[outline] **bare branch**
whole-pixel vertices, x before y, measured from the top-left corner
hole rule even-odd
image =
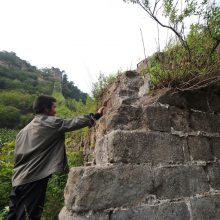
[[[155,13],[155,8],[156,10],[157,5],[160,1],[161,0],[156,0],[155,3],[153,11],[152,15],[153,14]]]
[[[184,41],[184,40],[180,33],[176,30],[175,25],[173,28],[170,24],[169,26],[164,24],[155,16],[151,10],[152,9],[148,6],[145,6],[144,4],[139,1],[139,5],[143,8],[152,19],[159,23],[160,26],[167,28],[173,31],[176,35],[185,49],[188,53],[188,58],[190,62],[191,60],[191,52],[189,47],[186,41]]]

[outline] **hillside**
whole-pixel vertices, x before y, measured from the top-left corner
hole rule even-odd
[[[11,179],[13,167],[13,156],[15,141],[15,137],[19,129],[25,126],[33,117],[32,110],[32,104],[35,97],[40,94],[53,95],[57,100],[57,116],[66,118],[81,114],[85,114],[90,112],[94,112],[96,108],[96,102],[89,96],[78,89],[73,82],[69,81],[66,73],[58,68],[53,68],[38,69],[30,64],[28,62],[17,57],[15,53],[0,52],[0,180],[0,220],[3,220],[8,210],[8,198],[11,188]],[[45,207],[42,219],[55,219],[59,211],[63,205],[63,192],[65,185],[67,175],[57,176],[59,175],[54,175],[49,182]],[[74,136],[70,133],[66,134],[66,141],[68,161],[70,167],[75,166],[79,166],[83,164],[83,155],[81,149],[77,149],[83,137],[88,131],[87,127],[78,131],[74,132]]]
[[[42,94],[51,95],[53,94],[56,83],[60,84],[60,91],[66,100],[72,100],[81,101],[85,103],[87,98],[87,94],[81,91],[75,86],[73,82],[69,81],[66,73],[58,68],[49,68],[39,69],[26,61],[18,57],[14,52],[10,52],[2,51],[0,54],[0,122],[1,120],[0,128],[11,128],[16,129],[22,127],[30,121],[32,117],[32,105],[33,101],[37,95]]]

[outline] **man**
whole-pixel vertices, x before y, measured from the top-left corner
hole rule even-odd
[[[104,107],[99,109],[96,114],[89,113],[89,115],[81,116],[70,119],[63,119],[55,117],[56,111],[56,100],[54,97],[42,95],[38,97],[34,103],[33,108],[35,115],[34,119],[17,134],[14,156],[14,170],[12,180],[12,184],[13,188],[9,197],[10,200],[9,205],[9,213],[6,219],[9,220],[23,220],[27,219],[34,220],[40,220],[43,209],[46,190],[48,181],[52,174],[56,172],[64,172],[68,170],[65,146],[65,132],[76,130],[87,126],[91,126],[102,116]]]

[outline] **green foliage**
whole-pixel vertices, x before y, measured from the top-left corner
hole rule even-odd
[[[20,128],[26,125],[32,118],[32,104],[37,95],[42,94],[53,95],[57,100],[57,115],[61,117],[74,117],[74,116],[87,114],[96,110],[96,102],[90,97],[83,93],[75,86],[73,82],[68,82],[67,76],[63,83],[55,79],[54,79],[50,69],[47,68],[40,70],[24,64],[20,58],[17,58],[15,53],[12,55],[4,52],[0,53],[0,61],[4,60],[5,64],[0,66],[0,119],[1,123],[0,127],[13,128]],[[16,130],[2,128],[0,131],[0,196],[0,220],[4,218],[8,210],[8,197],[11,190],[11,180],[13,165],[13,154],[15,142],[14,140],[17,132]],[[44,211],[42,218],[46,220],[51,219],[57,219],[57,216],[60,210],[64,205],[64,200],[63,196],[64,188],[66,183],[67,175],[55,175],[50,179],[47,191],[46,201]],[[75,132],[66,134],[66,139],[68,163],[70,167],[83,165],[83,153],[72,146],[81,144],[82,137],[88,133],[88,127]],[[64,96],[62,93],[66,89],[62,86],[65,81],[69,94]],[[23,66],[21,71],[22,64]]]
[[[206,0],[201,1],[189,0],[185,0],[180,3],[178,0],[164,0],[160,1],[154,0],[147,1],[143,0],[136,1],[130,0],[125,0],[125,2],[131,2],[140,5],[147,13],[154,20],[160,25],[173,31],[178,39],[173,43],[167,45],[163,52],[158,52],[148,58],[148,68],[142,71],[142,75],[148,74],[148,76],[151,80],[151,88],[157,88],[170,87],[181,90],[199,88],[213,82],[219,80],[219,76],[215,76],[220,67],[220,52],[218,49],[220,42],[220,6],[213,0],[210,1]],[[189,27],[189,31],[186,35],[185,29]],[[164,20],[160,15],[164,16]]]
[[[22,60],[18,57],[17,58],[16,53],[12,52],[11,52],[4,51],[0,52],[0,60],[4,61],[6,65],[10,66],[14,66],[25,69],[29,71],[36,71],[36,67],[32,66],[26,61]]]
[[[5,217],[8,211],[8,197],[10,193],[11,189],[11,180],[13,165],[13,156],[15,141],[7,143],[0,147],[0,177],[1,181],[0,186],[0,210],[2,210],[0,213],[0,219]],[[67,178],[67,174],[61,175],[54,175],[50,180],[48,186],[44,210],[42,218],[46,220],[51,219],[56,219],[60,210],[64,205],[64,199],[63,194],[66,183]],[[67,150],[67,154],[70,167],[79,166],[83,165],[83,154],[81,151],[73,150],[68,147]],[[14,138],[14,136],[14,131],[9,130],[8,136],[13,133],[13,135],[7,138],[10,139]],[[7,131],[7,129],[2,132],[3,136]]]
[[[8,197],[11,190],[11,180],[13,164],[13,155],[15,143],[15,141],[11,141],[13,142],[9,142],[0,147],[0,177],[1,181],[0,186],[0,209],[1,211],[4,207],[8,206]]]
[[[5,144],[14,140],[15,140],[16,134],[17,134],[17,130],[10,129],[0,128],[0,147]]]
[[[107,76],[106,76],[103,74],[101,72],[98,78],[98,81],[94,83],[93,82],[92,90],[92,94],[95,100],[100,100],[100,98],[101,98],[104,91],[107,87],[108,86],[114,82],[117,77],[120,73],[120,71],[119,71],[115,74],[110,74]]]
[[[212,54],[216,49],[220,43],[220,11],[219,2],[218,4],[213,0],[208,1],[208,0],[199,1],[191,0],[186,0],[179,2],[179,0],[148,0],[150,1],[140,0],[135,1],[133,0],[123,0],[126,2],[131,2],[140,5],[151,18],[156,21],[159,25],[168,29],[172,31],[178,39],[178,44],[180,43],[185,50],[186,54],[185,55],[190,62],[193,62],[192,57],[193,52],[186,37],[188,33],[185,33],[185,31],[188,27],[196,25],[202,26],[204,30],[207,29],[209,34],[209,38],[213,41],[213,45],[211,49]]]
[[[33,117],[32,113],[31,115],[32,109],[32,104],[35,97],[35,95],[25,94],[22,93],[17,91],[0,91],[0,117],[1,123],[0,127],[5,128],[21,128],[25,126]]]
[[[19,119],[21,115],[19,110],[16,108],[12,106],[8,106],[0,105],[0,117],[1,125],[4,129],[4,127],[11,128],[15,127],[13,126],[19,123]]]
[[[69,167],[73,167],[82,166],[84,162],[83,153],[82,151],[78,150],[72,150],[71,148],[67,148],[67,152],[68,160]]]
[[[220,51],[217,50],[213,53],[211,53],[214,43],[207,30],[200,26],[193,25],[187,39],[192,52],[191,55],[191,62],[188,61],[186,52],[184,48],[179,44],[169,45],[170,46],[163,51],[165,52],[156,53],[152,56],[148,58],[148,68],[141,73],[146,74],[150,77],[153,88],[158,88],[169,87],[182,90],[187,89],[191,89],[198,88],[214,81],[219,80],[218,76],[215,77],[215,75],[218,71],[220,67]],[[158,59],[158,54],[160,55]]]
[[[12,106],[17,108],[21,110],[22,113],[26,113],[32,111],[32,105],[35,98],[35,95],[26,94],[16,91],[0,91],[0,104],[3,105],[8,106]]]
[[[44,220],[53,219],[57,219],[57,217],[61,209],[64,205],[64,196],[63,196],[66,183],[67,179],[67,174],[63,174],[65,175],[53,175],[48,184],[45,205],[43,214],[41,219]],[[83,165],[83,155],[81,151],[71,151],[73,150],[67,148],[67,153],[69,165],[69,167],[74,167]]]
[[[81,101],[85,104],[87,96],[87,94],[80,91],[77,86],[76,87],[72,81],[68,81],[68,78],[66,74],[63,75],[62,84],[62,91],[63,95],[66,99],[68,98],[75,99],[77,101]]]
[[[9,207],[7,206],[2,210],[0,212],[0,220],[5,220],[6,217],[8,212],[9,212]]]

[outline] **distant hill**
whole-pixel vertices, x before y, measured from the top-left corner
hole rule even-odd
[[[41,94],[52,95],[54,90],[54,87],[57,81],[61,86],[61,92],[65,99],[73,99],[77,101],[81,101],[85,103],[88,95],[82,92],[78,87],[74,85],[74,82],[68,80],[67,74],[63,71],[58,68],[49,68],[39,69],[28,62],[20,58],[13,52],[1,51],[0,54],[0,122],[1,120],[0,127],[5,128],[21,128],[30,121],[33,116],[32,113],[32,105],[33,101],[37,95]]]

